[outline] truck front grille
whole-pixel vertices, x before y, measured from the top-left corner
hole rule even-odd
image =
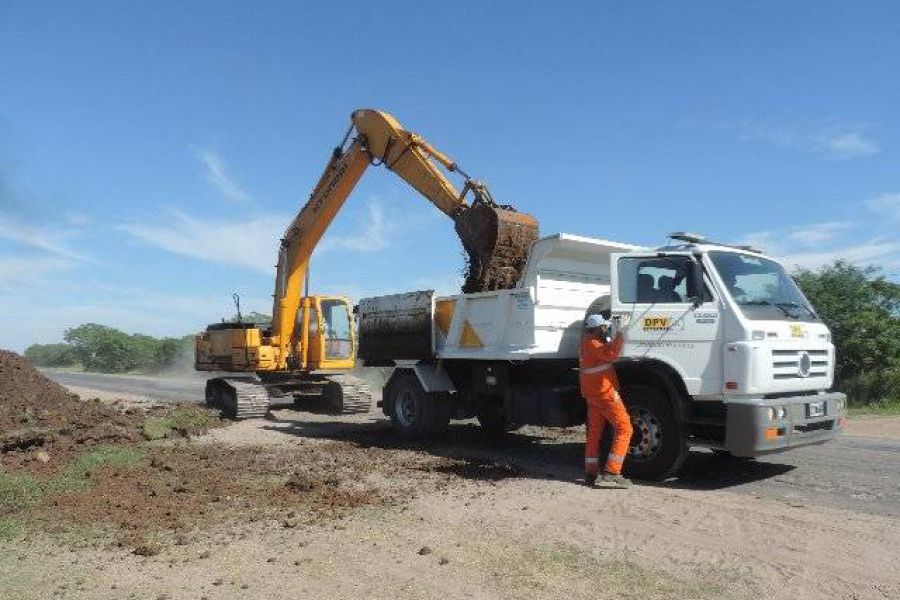
[[[829,369],[828,351],[823,349],[810,350],[796,349],[789,349],[785,350],[772,350],[773,379],[779,380],[823,377],[827,377]]]

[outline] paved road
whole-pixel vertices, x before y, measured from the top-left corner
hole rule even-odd
[[[72,372],[48,369],[43,371],[48,377],[65,386],[73,386],[103,391],[148,397],[155,401],[168,402],[202,402],[204,398],[206,376],[199,374],[178,375],[163,377],[130,376]]]
[[[900,440],[845,435],[824,445],[801,448],[751,461],[721,459],[707,452],[691,453],[679,478],[659,485],[705,489],[724,489],[753,496],[773,498],[795,505],[831,507],[900,517]],[[542,436],[540,428],[526,428],[524,433],[511,435],[500,443],[487,442],[473,425],[455,425],[443,440],[422,445],[423,449],[441,454],[457,452],[482,455],[490,459],[522,464],[532,476],[567,479],[576,478],[581,450],[580,439],[574,435],[546,443],[539,442]],[[205,377],[201,374],[160,378],[75,373],[60,371],[46,371],[47,375],[62,384],[106,391],[144,396],[160,401],[201,402],[204,395]],[[363,444],[394,446],[398,442],[383,422],[366,424],[339,422],[336,430],[324,435],[352,439]]]

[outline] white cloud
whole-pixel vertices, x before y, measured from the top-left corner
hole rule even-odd
[[[830,264],[838,259],[860,266],[875,265],[890,268],[900,266],[900,240],[893,236],[878,236],[864,240],[846,239],[846,232],[854,228],[852,223],[829,222],[802,226],[797,226],[784,230],[762,231],[745,235],[738,243],[753,246],[778,259],[788,268],[804,268],[815,269]]]
[[[739,127],[740,131],[739,139],[743,141],[760,141],[786,148],[812,154],[817,154],[834,159],[851,159],[875,154],[881,151],[877,141],[867,135],[865,126],[832,126],[817,130],[801,130],[768,126],[755,123],[745,123]]]
[[[86,215],[82,213],[69,213],[66,217],[67,222],[71,225],[77,227],[82,227],[88,225],[90,222],[90,218]]]
[[[866,207],[892,220],[900,220],[900,193],[884,193],[876,197],[870,199],[866,201]]]
[[[0,238],[20,244],[35,249],[41,250],[57,256],[80,261],[87,261],[88,259],[70,248],[64,241],[71,236],[71,232],[56,228],[43,226],[37,226],[21,222],[6,216],[0,216]]]
[[[0,348],[11,348],[19,352],[32,343],[48,343],[60,341],[66,329],[90,322],[105,324],[129,333],[142,333],[157,336],[181,336],[202,330],[206,325],[232,315],[234,308],[231,293],[240,290],[242,308],[245,312],[256,311],[269,314],[272,307],[269,284],[263,284],[260,289],[235,289],[229,286],[234,282],[223,282],[218,288],[197,293],[174,293],[150,288],[118,285],[72,278],[54,282],[54,295],[46,293],[47,277],[36,286],[35,282],[40,273],[34,269],[42,265],[22,265],[28,277],[28,285],[24,280],[6,293],[0,293],[0,312],[5,316],[4,327],[0,329]],[[56,266],[51,264],[45,274],[49,273]],[[8,262],[0,259],[0,264],[5,266]]]
[[[246,202],[250,200],[250,196],[233,176],[229,172],[224,162],[215,150],[209,149],[201,150],[197,153],[198,157],[205,166],[207,180],[214,185],[226,199],[237,202]]]
[[[49,273],[68,269],[74,266],[72,262],[63,258],[43,257],[33,257],[1,256],[0,261],[0,290],[5,294],[14,293],[22,289],[31,289],[43,282]]]
[[[851,158],[876,154],[881,150],[879,144],[859,131],[850,131],[836,134],[822,134],[814,137],[812,141],[815,147],[822,152],[838,158]]]
[[[170,252],[202,260],[244,267],[272,274],[279,241],[290,219],[283,215],[250,217],[234,220],[219,220],[194,217],[178,211],[171,211],[168,219],[163,223],[129,223],[118,225],[119,229],[145,243]],[[396,225],[388,220],[381,204],[375,200],[368,204],[362,229],[356,233],[326,236],[317,247],[317,252],[344,251],[368,253],[381,251],[389,248]]]
[[[890,268],[900,265],[900,242],[882,239],[813,252],[802,252],[779,257],[784,264],[790,267],[799,267],[813,269],[828,265],[839,259],[860,266],[875,265]]]
[[[288,219],[282,216],[266,216],[240,219],[232,221],[200,219],[174,210],[167,221],[163,224],[132,223],[120,225],[119,229],[148,244],[178,254],[207,261],[240,266],[272,274],[278,241],[283,232]]]
[[[814,246],[828,241],[834,238],[840,231],[852,226],[848,223],[844,222],[825,222],[791,229],[787,234],[789,239],[805,246]]]
[[[344,250],[360,252],[376,252],[388,248],[391,242],[392,236],[396,229],[396,220],[390,221],[385,217],[383,205],[377,200],[371,200],[366,207],[367,217],[361,230],[356,233],[343,235],[327,235],[318,246],[317,251],[321,253],[333,250]]]

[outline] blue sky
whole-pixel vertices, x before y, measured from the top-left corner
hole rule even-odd
[[[269,312],[276,239],[307,196],[356,107],[386,109],[491,186],[496,198],[538,216],[544,233],[561,231],[642,244],[663,244],[665,233],[682,228],[725,240],[754,242],[791,263],[814,267],[840,256],[858,264],[880,264],[891,277],[900,278],[900,4],[816,2],[743,3],[707,2],[340,2],[55,2],[0,0],[0,315],[0,346],[21,350],[30,343],[58,341],[65,328],[91,321],[156,335],[186,334],[229,313],[232,291],[243,294],[245,308]],[[387,171],[372,168],[335,222],[312,267],[314,289],[360,295],[424,287],[453,290],[463,261],[450,221]]]

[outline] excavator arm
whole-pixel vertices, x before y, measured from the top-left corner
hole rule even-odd
[[[530,245],[538,237],[538,224],[532,216],[495,203],[485,185],[472,179],[451,159],[434,148],[417,134],[404,130],[395,118],[382,111],[363,109],[352,112],[352,125],[335,151],[306,203],[287,229],[281,243],[277,267],[273,316],[272,344],[280,348],[280,363],[285,363],[297,347],[297,316],[311,255],[330,224],[366,170],[371,165],[382,165],[394,172],[454,221],[456,230],[468,255],[467,279],[462,290],[469,292],[513,287],[521,275]],[[449,172],[459,172],[466,180],[461,191],[442,173],[441,166]],[[471,192],[472,202],[466,201]]]

